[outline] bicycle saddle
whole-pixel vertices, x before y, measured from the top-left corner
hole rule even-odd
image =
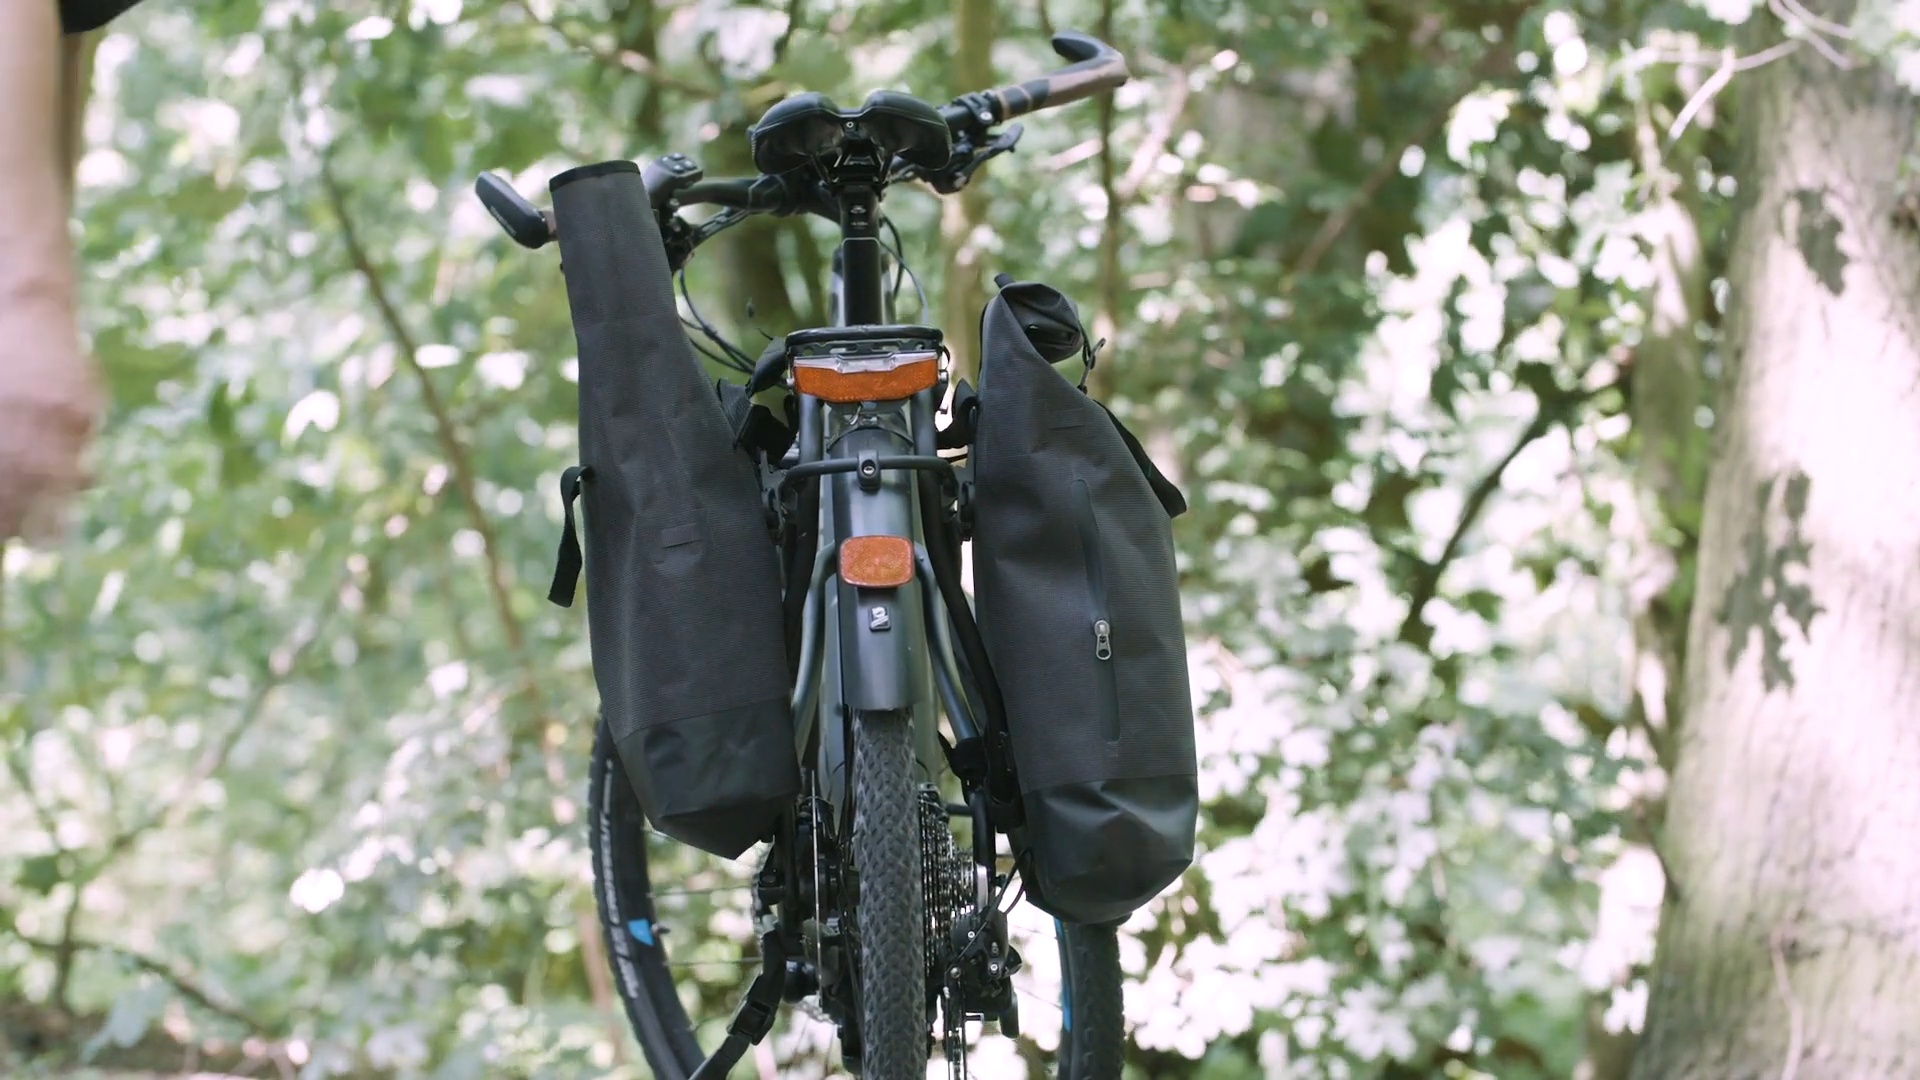
[[[857,110],[842,110],[824,94],[812,91],[787,98],[771,107],[747,133],[754,163],[763,174],[779,174],[832,154],[849,138],[866,138],[882,150],[924,170],[945,167],[951,156],[951,131],[934,106],[905,93],[884,90],[873,92]]]

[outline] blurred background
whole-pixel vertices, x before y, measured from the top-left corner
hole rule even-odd
[[[965,366],[993,274],[1046,280],[1071,294],[1106,339],[1094,383],[1194,502],[1178,522],[1207,809],[1193,871],[1125,928],[1133,1068],[1140,1077],[1623,1077],[1645,1018],[1664,879],[1656,847],[1687,640],[1741,164],[1733,122],[1754,52],[1790,40],[1905,56],[1913,12],[1884,3],[1871,42],[1752,2],[1243,0],[149,0],[94,38],[75,213],[87,333],[113,397],[89,493],[65,547],[8,547],[0,596],[0,1071],[12,1075],[643,1076],[597,936],[582,815],[595,704],[583,614],[544,600],[559,524],[558,473],[576,459],[574,346],[555,252],[513,248],[470,195],[474,174],[495,169],[543,204],[547,177],[573,164],[687,151],[714,177],[748,170],[745,127],[788,92],[902,88],[935,100],[1051,69],[1050,30],[1080,28],[1120,47],[1136,77],[1110,99],[1040,114],[962,199],[902,188],[886,202],[931,308]],[[746,344],[823,318],[826,223],[767,219],[701,250],[687,276],[701,310]],[[725,888],[746,870],[682,855],[678,948],[710,1018],[724,1024],[747,944]],[[980,1049],[981,1076],[1043,1075],[1053,966],[1034,960],[1028,1039]],[[760,1076],[828,1076],[822,1026],[794,1016],[756,1059]],[[1774,66],[1817,74],[1814,45]]]

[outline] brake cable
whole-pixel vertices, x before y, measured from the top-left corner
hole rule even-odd
[[[687,286],[684,268],[675,273],[681,295],[693,317],[692,323],[725,352],[726,357],[713,357],[728,367],[744,374],[753,374],[754,360],[723,336],[701,313],[693,301]],[[714,354],[702,349],[709,357]]]
[[[922,318],[927,317],[929,307],[926,294],[917,273],[913,271],[904,258],[904,245],[897,227],[890,217],[882,216],[882,222],[893,237],[893,246],[889,248],[883,243],[883,250],[887,250],[895,259],[897,267],[893,289],[892,301],[897,304],[897,299],[902,277],[910,278],[915,286],[917,301]]]

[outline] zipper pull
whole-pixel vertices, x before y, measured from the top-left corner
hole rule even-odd
[[[1095,655],[1097,660],[1108,661],[1112,659],[1111,636],[1111,624],[1105,619],[1097,619],[1094,624],[1096,643]]]

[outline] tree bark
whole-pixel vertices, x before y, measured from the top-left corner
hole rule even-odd
[[[957,196],[942,199],[942,234],[947,263],[942,302],[942,325],[953,360],[953,381],[966,377],[976,380],[979,321],[987,299],[983,281],[982,249],[974,242],[976,231],[985,224],[987,207],[986,192],[979,186],[985,172]],[[957,94],[989,88],[994,82],[991,52],[995,33],[994,0],[953,0],[955,31],[953,42],[952,91]]]
[[[614,10],[620,26],[619,41],[621,48],[642,57],[650,69],[657,70],[659,62],[658,37],[658,14],[653,0],[629,0]],[[634,115],[634,126],[643,146],[656,153],[664,133],[662,86],[653,82],[646,84]]]
[[[1671,733],[1679,721],[1682,666],[1686,650],[1686,592],[1696,551],[1682,520],[1697,511],[1708,435],[1696,424],[1696,411],[1704,402],[1701,340],[1695,329],[1708,312],[1707,276],[1699,224],[1684,197],[1684,179],[1660,166],[1660,127],[1644,105],[1638,120],[1643,166],[1659,183],[1636,229],[1649,246],[1654,278],[1642,299],[1648,310],[1647,327],[1633,355],[1629,410],[1634,436],[1631,454],[1636,500],[1628,522],[1634,559],[1626,600],[1633,631],[1628,727],[1647,766],[1623,778],[1636,824],[1613,865],[1601,878],[1602,910],[1640,911],[1657,920],[1659,908],[1645,909],[1636,868],[1659,866],[1655,844],[1662,826]],[[1613,961],[1609,970],[1588,972],[1606,979],[1589,998],[1585,1018],[1585,1054],[1575,1080],[1624,1080],[1630,1073],[1640,1037],[1634,1027],[1608,1020],[1614,992],[1629,987],[1644,974],[1643,959],[1611,942],[1595,947]],[[1646,923],[1616,926],[1615,934],[1644,934]]]
[[[1095,314],[1090,327],[1096,338],[1105,338],[1118,349],[1118,327],[1124,300],[1120,255],[1125,225],[1123,201],[1117,183],[1114,132],[1117,111],[1113,93],[1105,93],[1098,99],[1100,140],[1099,171],[1106,206],[1099,250],[1099,309]],[[1096,399],[1108,400],[1114,390],[1112,364],[1100,364],[1089,375],[1089,390]],[[1103,0],[1099,25],[1101,40],[1114,44],[1114,0]]]
[[[762,333],[778,336],[798,327],[798,318],[790,295],[779,240],[788,223],[763,215],[733,228],[704,248],[690,265],[689,286],[698,285],[702,272],[699,263],[708,263],[707,282],[723,285],[724,307],[709,302],[700,304],[701,311],[751,358],[757,357],[765,340]],[[759,118],[757,113],[725,128],[702,152],[707,176],[743,176],[755,173],[746,132],[751,123]],[[694,330],[695,340],[706,343],[698,331]]]
[[[1664,844],[1675,891],[1663,922],[1635,1080],[1896,1077],[1920,1072],[1920,844],[1920,529],[1920,241],[1896,223],[1903,157],[1913,148],[1920,111],[1889,75],[1870,65],[1844,72],[1808,49],[1746,75],[1734,87],[1748,156],[1738,175],[1744,208],[1731,261],[1727,355],[1685,658],[1684,722],[1677,729]],[[1844,24],[1852,3],[1809,5]]]

